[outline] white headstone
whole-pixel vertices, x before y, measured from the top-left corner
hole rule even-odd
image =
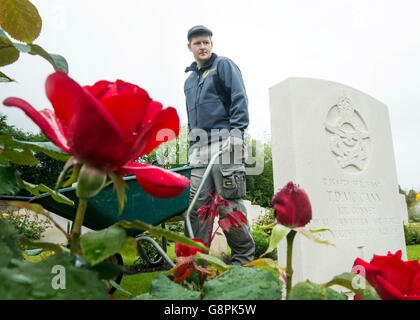
[[[404,224],[408,224],[409,222],[408,208],[407,205],[405,195],[401,194],[400,195],[400,200],[401,210],[403,217],[403,222]]]
[[[403,229],[403,217],[401,199],[399,194],[388,110],[384,104],[369,96],[348,86],[328,81],[303,78],[290,78],[270,88],[270,99],[274,182],[275,192],[291,180],[306,191],[312,204],[313,218],[307,228],[327,227],[332,231],[315,235],[336,245],[330,246],[312,242],[300,234],[295,237],[293,260],[294,276],[294,283],[308,279],[318,283],[328,282],[337,274],[351,271],[354,261],[358,257],[370,261],[374,254],[386,255],[389,251],[394,252],[401,249],[406,260],[406,250]],[[278,249],[280,267],[285,265],[286,244],[284,239]]]

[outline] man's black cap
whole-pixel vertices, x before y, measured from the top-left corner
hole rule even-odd
[[[188,31],[188,41],[190,41],[193,36],[201,34],[206,34],[210,36],[210,38],[213,34],[211,30],[210,30],[206,27],[202,25],[198,25],[193,27]]]

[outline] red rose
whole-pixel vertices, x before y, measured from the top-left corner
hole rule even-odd
[[[272,200],[274,215],[278,222],[283,225],[292,228],[305,226],[312,218],[312,211],[309,199],[305,191],[291,182],[290,181],[287,185],[275,194]]]
[[[158,138],[158,134],[169,133],[168,140],[176,137],[179,133],[179,118],[175,109],[170,107],[163,109],[160,103],[151,99],[146,91],[135,85],[118,80],[116,82],[100,81],[91,86],[82,87],[63,72],[55,72],[46,79],[46,93],[55,111],[47,109],[40,111],[35,110],[29,103],[19,98],[8,98],[3,102],[7,106],[15,106],[24,111],[40,128],[49,139],[64,151],[72,155],[81,162],[85,162],[106,172],[115,172],[120,175],[127,174],[135,174],[140,184],[147,192],[156,197],[163,198],[172,197],[181,193],[189,184],[189,180],[181,175],[146,164],[131,162],[150,152],[164,141]]]
[[[177,257],[183,257],[192,256],[196,254],[198,252],[205,253],[207,252],[203,250],[198,248],[192,247],[176,242],[175,245],[175,253]],[[205,245],[205,243],[200,239],[190,239],[194,241],[202,244]]]
[[[358,257],[355,261],[352,272],[363,274],[360,270],[364,271],[366,280],[368,281],[371,286],[375,288],[377,292],[383,300],[420,300],[420,266],[418,260],[408,261],[403,261],[401,258],[402,253],[400,249],[393,255],[389,251],[387,256],[374,255],[373,259],[368,263]]]

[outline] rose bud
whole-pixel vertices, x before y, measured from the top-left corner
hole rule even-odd
[[[312,218],[312,211],[310,201],[305,191],[291,182],[288,183],[288,184],[275,194],[272,200],[274,211],[274,215],[278,222],[281,224],[291,228],[302,227],[306,225]]]

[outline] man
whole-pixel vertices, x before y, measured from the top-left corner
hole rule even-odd
[[[202,217],[198,217],[197,209],[205,205],[211,205],[211,200],[209,193],[213,195],[218,194],[229,202],[230,207],[219,206],[220,218],[224,218],[229,211],[241,211],[246,217],[246,210],[243,200],[246,191],[245,168],[244,164],[246,153],[244,142],[244,131],[248,126],[249,121],[248,112],[248,101],[240,70],[231,60],[225,57],[217,56],[213,51],[212,32],[206,27],[200,25],[192,28],[188,32],[188,49],[192,52],[195,61],[184,72],[192,72],[185,81],[184,88],[188,118],[189,138],[190,142],[189,157],[189,163],[195,167],[191,172],[190,195],[190,202],[199,186],[210,159],[212,155],[219,151],[221,144],[229,150],[214,164],[211,173],[201,191],[190,217],[192,229],[195,237],[207,242],[209,235],[210,221],[202,222]],[[224,232],[231,250],[231,264],[246,264],[254,259],[255,245],[248,226],[232,227],[229,232]]]

